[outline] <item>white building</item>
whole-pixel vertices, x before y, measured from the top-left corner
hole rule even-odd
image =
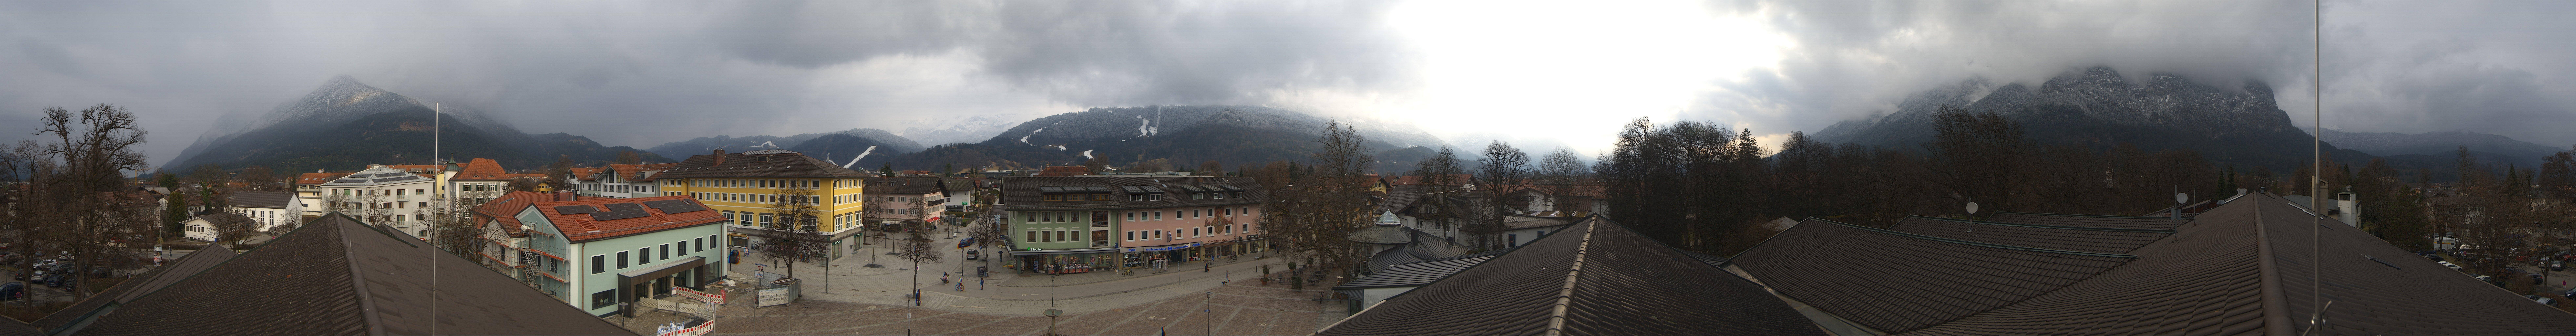
[[[457,207],[468,209],[492,202],[508,193],[513,182],[523,174],[508,174],[505,169],[494,160],[486,158],[474,158],[458,167],[444,185],[451,200],[457,203]]]
[[[294,192],[266,191],[236,191],[225,195],[226,199],[224,203],[228,207],[227,212],[236,214],[248,219],[255,224],[251,230],[271,232],[284,232],[291,229],[300,222],[304,207]]]
[[[440,188],[437,178],[382,166],[375,166],[320,185],[328,212],[334,211],[358,217],[371,224],[376,224],[424,238],[428,236],[429,220],[442,213],[445,208],[434,192]]]
[[[586,176],[576,176],[580,196],[612,198],[637,198],[662,196],[660,187],[656,182],[655,175],[677,166],[676,162],[661,164],[612,164],[603,169],[597,168],[596,172],[590,173]]]

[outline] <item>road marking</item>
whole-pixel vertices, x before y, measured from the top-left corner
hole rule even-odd
[[[1166,319],[1168,318],[1164,318],[1155,316],[1148,316],[1147,319]]]

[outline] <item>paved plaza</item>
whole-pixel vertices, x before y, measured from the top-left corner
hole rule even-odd
[[[940,262],[921,264],[917,273],[911,262],[884,253],[883,244],[825,262],[797,263],[792,273],[805,286],[799,302],[755,309],[746,302],[728,305],[717,312],[717,335],[782,334],[823,335],[1046,335],[1049,321],[1041,312],[1052,307],[1067,312],[1056,320],[1057,333],[1071,335],[1248,335],[1305,335],[1346,315],[1345,302],[1315,300],[1329,294],[1330,281],[1309,285],[1305,291],[1292,290],[1284,280],[1261,283],[1261,267],[1268,266],[1278,280],[1288,275],[1285,258],[1245,257],[1175,265],[1163,271],[1139,270],[1131,274],[1111,271],[1056,276],[1014,274],[988,251],[980,260],[964,260],[953,251]],[[750,279],[752,270],[791,274],[782,264],[751,256],[734,265],[734,279]],[[920,306],[907,307],[916,280],[923,295]],[[991,277],[971,277],[975,266],[986,266]],[[856,267],[872,261],[884,268]],[[941,284],[942,271],[955,283]]]

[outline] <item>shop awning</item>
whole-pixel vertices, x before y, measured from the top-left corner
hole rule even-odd
[[[630,285],[681,272],[705,265],[705,258],[693,256],[640,268],[635,270],[617,273],[621,279],[621,285]]]
[[[1028,255],[1051,254],[1081,254],[1088,253],[1117,252],[1121,250],[1117,248],[1097,248],[1095,249],[1077,249],[1055,250],[1042,250],[1038,251],[1018,250],[1008,251],[1013,255]]]

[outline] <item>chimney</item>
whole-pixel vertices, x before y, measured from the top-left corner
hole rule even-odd
[[[2337,219],[2345,223],[2350,226],[2358,227],[2358,204],[2354,193],[2347,191],[2336,195],[2336,202],[2338,206],[2338,212]]]
[[[568,189],[560,189],[555,191],[555,201],[573,201],[578,200],[578,195],[575,191]]]
[[[725,157],[725,150],[718,148],[713,150],[713,158],[710,167],[720,167],[724,163]]]

